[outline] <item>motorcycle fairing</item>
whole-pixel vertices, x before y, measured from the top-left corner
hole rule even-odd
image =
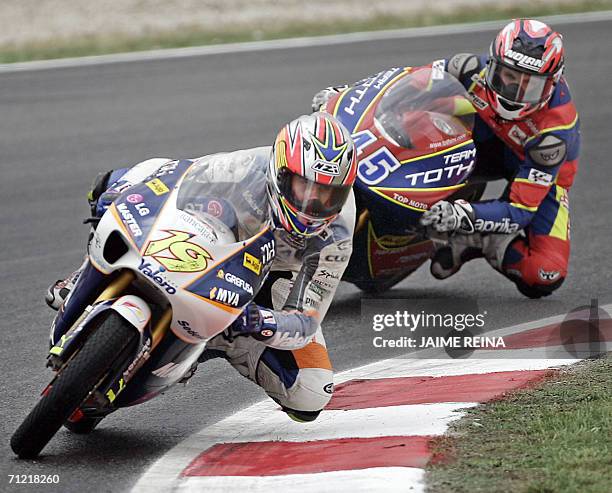
[[[402,68],[392,68],[388,70],[380,72],[345,91],[337,98],[331,100],[326,106],[326,110],[341,121],[350,133],[354,133],[360,126],[364,117],[388,87],[392,85],[398,78],[404,74],[406,69]]]
[[[193,164],[194,160],[181,160],[171,162],[165,165],[158,171],[140,183],[134,185],[119,195],[110,207],[117,220],[122,223],[129,237],[140,251],[143,247],[159,214],[170,196],[173,189]]]
[[[395,275],[400,270],[407,273],[414,271],[424,262],[430,258],[434,251],[434,246],[432,240],[424,240],[420,241],[416,238],[408,236],[394,235],[386,235],[377,237],[371,222],[368,222],[368,240],[367,244],[368,260],[368,266],[371,278],[375,278]],[[411,241],[414,239],[418,241]]]

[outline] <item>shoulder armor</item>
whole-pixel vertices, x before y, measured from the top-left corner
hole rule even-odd
[[[567,150],[566,142],[555,135],[549,134],[528,150],[529,156],[536,165],[551,167],[558,165],[565,161]]]
[[[471,78],[471,76],[479,71],[479,61],[476,55],[469,53],[459,53],[450,58],[448,63],[447,70],[449,73],[459,80],[462,80],[464,77]]]

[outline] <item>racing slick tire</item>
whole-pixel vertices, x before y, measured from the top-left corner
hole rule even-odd
[[[59,429],[112,369],[135,351],[139,336],[136,329],[115,312],[111,311],[107,317],[89,337],[77,353],[61,370],[50,389],[43,396],[11,437],[10,445],[15,454],[22,459],[34,459],[38,455]]]

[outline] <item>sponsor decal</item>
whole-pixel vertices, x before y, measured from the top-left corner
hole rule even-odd
[[[512,141],[521,146],[523,146],[528,136],[519,126],[513,125],[509,131],[508,136]]]
[[[262,261],[265,265],[270,262],[274,259],[275,255],[275,243],[274,239],[270,239],[267,243],[260,247],[260,249],[262,256]]]
[[[173,174],[179,163],[178,161],[173,161],[160,167],[156,173],[155,174],[156,177],[160,177]]]
[[[169,190],[167,186],[158,178],[154,178],[154,179],[149,181],[145,183],[146,186],[153,191],[155,195],[159,196],[169,192]]]
[[[466,134],[461,134],[461,135],[450,138],[442,141],[438,141],[430,143],[429,146],[432,149],[436,149],[442,147],[448,147],[457,144],[463,140],[466,136]]]
[[[120,303],[121,306],[125,306],[129,308],[136,316],[137,319],[139,323],[142,323],[146,321],[146,318],[143,312],[139,306],[131,302],[127,301],[124,301]]]
[[[406,180],[410,181],[410,186],[415,186],[418,184],[428,184],[440,181],[445,177],[448,179],[455,177],[461,177],[471,172],[474,166],[474,158],[468,162],[453,164],[444,167],[405,175]],[[471,156],[475,156],[476,151],[475,148],[444,156],[445,164],[453,163]]]
[[[432,63],[431,76],[432,80],[443,80],[444,78],[445,60],[443,59],[439,59],[441,60],[437,60]]]
[[[265,215],[264,211],[259,207],[257,203],[256,203],[251,191],[249,190],[248,190],[243,193],[243,197],[247,203],[252,209],[256,214],[256,215],[260,217]]]
[[[400,248],[408,245],[413,239],[414,235],[403,236],[393,235],[385,235],[375,238],[378,244],[385,248]]]
[[[318,275],[325,278],[330,279],[339,279],[339,274],[334,272],[330,272],[330,271],[326,269],[322,269]]]
[[[353,249],[352,248],[352,239],[348,239],[337,242],[336,245],[337,249],[341,251],[345,251]]]
[[[349,256],[345,255],[335,254],[329,254],[324,257],[325,262],[343,263],[348,261],[349,257]]]
[[[488,106],[488,102],[487,102],[478,96],[474,94],[469,94],[471,98],[472,102],[472,103],[477,109],[482,110],[486,109]]]
[[[429,209],[429,205],[422,202],[416,201],[396,192],[393,192],[393,200],[412,207],[419,209],[425,210]]]
[[[544,64],[544,61],[527,55],[516,52],[510,49],[505,52],[504,56],[509,59],[515,61],[517,66],[529,69],[533,71],[538,72],[540,68],[542,68]]]
[[[538,150],[539,156],[544,162],[553,162],[558,161],[561,153],[561,148],[559,147],[549,152],[545,152],[544,150]]]
[[[141,194],[129,194],[126,199],[128,203],[136,204],[142,202],[143,202],[144,198]]]
[[[349,101],[350,101],[348,105],[343,107],[343,111],[349,115],[354,116],[356,111],[355,107],[360,104],[368,92],[368,90],[372,87],[377,90],[381,89],[384,85],[396,72],[398,68],[392,68],[385,72],[381,72],[368,79],[359,87],[352,91]]]
[[[254,256],[247,252],[244,252],[243,262],[243,266],[255,273],[256,275],[260,275],[261,272],[262,264],[260,260]]]
[[[298,335],[297,333],[281,332],[277,332],[276,337],[274,343],[275,348],[282,349],[286,347],[289,349],[291,349],[297,346],[304,346],[308,342],[306,337]]]
[[[175,294],[177,290],[174,286],[170,285],[166,279],[160,275],[166,270],[162,267],[155,271],[153,271],[151,263],[146,262],[143,258],[138,268],[144,275],[148,277],[154,282],[164,289],[167,293],[171,295]]]
[[[406,272],[417,268],[431,256],[434,250],[433,244],[429,241],[414,244],[410,243],[402,247],[390,248],[382,248],[378,241],[369,241],[368,252],[370,260],[371,269],[371,273],[374,278],[394,275],[400,272]],[[376,240],[372,230],[370,230],[370,238]]]
[[[322,174],[330,176],[338,176],[340,173],[338,164],[319,160],[318,160],[310,166],[315,171]]]
[[[539,276],[542,280],[547,281],[553,281],[557,279],[560,275],[560,271],[546,271],[541,268],[539,270]]]
[[[509,218],[505,218],[500,221],[477,219],[474,224],[475,231],[486,232],[503,233],[507,234],[517,232],[520,228],[519,224],[511,222]]]
[[[152,256],[170,272],[177,272],[190,273],[204,271],[207,267],[209,262],[212,258],[208,251],[199,245],[188,241],[194,234],[173,230],[164,230],[170,236],[156,240],[150,241],[144,251],[144,256]]]
[[[476,157],[476,147],[471,149],[467,149],[454,153],[444,156],[444,163],[447,164],[451,163],[452,164],[458,163],[465,160]]]
[[[326,289],[317,284],[316,282],[312,281],[309,286],[309,289],[314,293],[319,296],[321,301],[322,301],[323,297],[329,293],[330,292]]]
[[[185,320],[180,320],[176,322],[181,326],[183,330],[193,337],[200,339],[202,339],[202,338],[198,332],[196,331],[191,327],[189,322]]]
[[[333,392],[333,383],[329,383],[323,387],[324,392],[329,393],[327,394],[332,394]]]
[[[536,124],[535,123],[531,118],[526,118],[524,121],[527,125],[532,133],[534,134],[538,134],[540,131]]]
[[[562,206],[567,209],[569,209],[569,200],[568,196],[567,191],[563,190],[563,192],[559,198],[559,201]]]
[[[149,359],[150,355],[151,345],[152,341],[149,336],[144,343],[142,348],[132,362],[124,372],[122,377],[127,381],[129,381],[131,376]]]
[[[114,401],[120,392],[126,387],[126,383],[124,378],[122,376],[117,383],[117,387],[114,389],[110,389],[106,392],[106,396],[111,404]]]
[[[316,310],[318,309],[320,305],[320,301],[314,299],[309,296],[305,296],[304,305],[305,306],[312,308]]]
[[[184,222],[190,226],[201,236],[208,242],[213,244],[217,242],[218,238],[213,228],[206,223],[199,220],[190,214],[184,211],[178,210],[177,214]]]
[[[260,335],[264,337],[269,337],[273,336],[275,332],[271,329],[265,328],[267,329],[263,329],[260,331]]]
[[[134,205],[135,208],[141,217],[147,216],[150,212],[150,209],[147,208],[145,203],[143,202],[144,198],[141,194],[131,194],[127,196],[126,201]]]
[[[262,320],[264,324],[272,324],[276,325],[276,320],[272,311],[266,310],[262,308],[260,308],[260,313],[262,317]]]
[[[124,182],[119,182],[109,189],[106,193],[113,193],[113,192],[117,193],[121,193],[126,190],[130,188],[133,184],[128,181],[122,181]]]
[[[139,203],[134,206],[135,208],[138,212],[141,217],[147,216],[150,212],[150,209],[146,207],[147,206],[143,203]]]
[[[442,132],[447,135],[455,135],[456,133],[453,128],[449,123],[444,120],[440,118],[433,117],[431,120],[433,124],[436,128]]]
[[[241,278],[229,272],[225,273],[221,268],[217,273],[217,277],[224,280],[229,283],[235,286],[252,295],[253,295],[253,290],[252,286]]]
[[[235,292],[230,290],[218,287],[214,287],[210,290],[209,297],[210,299],[221,303],[229,306],[238,307],[240,303],[239,295]]]
[[[539,170],[534,168],[529,171],[528,180],[533,183],[541,185],[545,185],[547,186],[551,184],[553,180],[553,176],[550,174]]]
[[[223,211],[223,207],[221,203],[219,201],[215,200],[210,200],[208,203],[207,207],[207,211],[211,216],[216,217],[220,217]]]
[[[330,290],[335,289],[335,285],[325,281],[322,279],[313,279],[312,282],[329,293]]]
[[[134,237],[139,237],[143,235],[142,231],[137,222],[125,203],[121,203],[117,205],[117,209]]]

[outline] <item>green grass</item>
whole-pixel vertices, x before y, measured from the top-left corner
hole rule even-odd
[[[519,391],[501,400],[471,409],[466,416],[453,425],[448,434],[434,442],[434,452],[441,460],[428,468],[428,490],[434,493],[449,492],[523,492],[527,493],[588,492],[609,493],[612,489],[612,358],[608,358],[580,363],[555,375],[536,388]]]
[[[386,16],[377,16],[365,21],[353,22],[346,21],[286,24],[281,27],[275,26],[255,26],[249,29],[215,31],[203,30],[197,26],[189,26],[169,32],[152,33],[136,37],[130,37],[120,34],[107,33],[103,35],[61,39],[43,43],[31,43],[18,46],[6,45],[0,47],[0,63],[8,63],[35,60],[94,55],[165,48],[172,48],[213,44],[319,35],[435,25],[500,19],[504,20],[514,17],[535,17],[554,14],[603,10],[612,9],[612,0],[578,0],[572,4],[551,2],[543,5],[512,7],[511,3],[492,9],[458,9],[446,14],[419,12],[408,17]]]

